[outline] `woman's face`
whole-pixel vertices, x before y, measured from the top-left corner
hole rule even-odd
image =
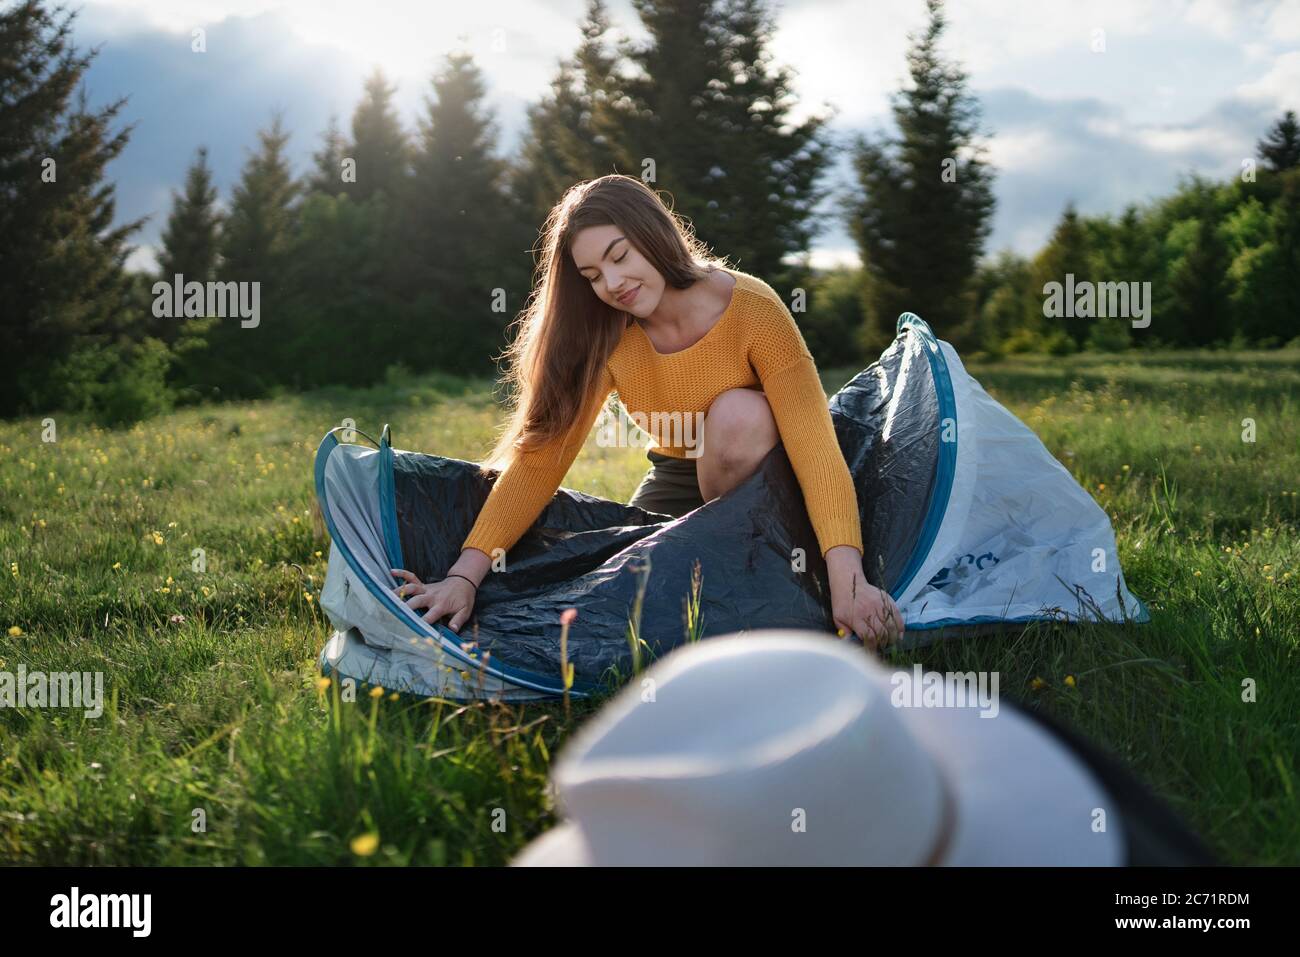
[[[576,235],[571,246],[572,257],[580,273],[600,299],[616,309],[641,317],[649,316],[659,303],[665,284],[663,277],[640,253],[617,225],[586,227]],[[618,297],[635,293],[630,300]]]

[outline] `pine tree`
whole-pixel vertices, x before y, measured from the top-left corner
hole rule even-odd
[[[382,189],[391,200],[400,195],[408,175],[411,153],[410,144],[392,104],[395,87],[390,86],[381,70],[377,68],[365,82],[364,94],[353,115],[351,125],[352,141],[349,145],[350,155],[356,164],[356,183],[347,185],[345,191],[355,199],[363,202]]]
[[[343,180],[343,163],[347,150],[347,143],[339,128],[337,117],[332,115],[322,136],[322,147],[313,154],[313,170],[302,187],[305,195],[316,193],[333,196],[346,191],[352,185]]]
[[[857,139],[853,162],[861,194],[846,203],[849,229],[857,241],[868,279],[869,323],[890,330],[899,313],[909,310],[920,315],[942,336],[960,341],[956,333],[972,320],[974,301],[969,289],[989,227],[993,207],[992,172],[982,159],[982,147],[977,143],[979,106],[966,90],[966,74],[943,58],[938,47],[945,25],[941,0],[927,0],[929,23],[923,34],[913,36],[907,58],[912,83],[893,97],[893,114],[898,130],[897,138]]]
[[[607,113],[609,83],[618,59],[606,49],[604,39],[610,26],[603,0],[591,0],[581,29],[583,41],[572,58],[561,63],[548,95],[527,109],[527,130],[517,159],[508,174],[511,191],[522,208],[525,219],[535,231],[565,191],[579,181],[618,171],[616,151],[612,149],[602,117]]]
[[[1083,318],[1074,314],[1073,304],[1065,302],[1065,288],[1072,274],[1074,285],[1092,280],[1087,236],[1073,203],[1069,202],[1048,243],[1035,259],[1032,266],[1032,287],[1038,295],[1030,304],[1031,314],[1027,319],[1032,328],[1035,323],[1045,336],[1049,347],[1055,347],[1067,337],[1075,349],[1081,348],[1087,338],[1095,318]],[[1061,301],[1065,315],[1053,317],[1045,315],[1044,307],[1048,294],[1045,288],[1049,283],[1058,283],[1062,286]]]
[[[184,284],[192,281],[205,282],[215,279],[219,264],[219,242],[220,216],[215,207],[217,194],[207,162],[207,149],[200,146],[195,162],[187,170],[184,195],[178,195],[173,190],[172,208],[161,239],[162,243],[159,259],[158,280],[171,285],[179,274]],[[186,325],[179,317],[157,318],[151,312],[149,318],[150,333],[169,345],[197,333],[196,342],[202,339],[200,327],[195,324]]]
[[[527,254],[528,240],[520,231],[521,214],[512,206],[505,186],[506,163],[494,155],[495,123],[484,109],[485,88],[481,73],[467,53],[455,52],[447,56],[445,69],[432,79],[433,95],[426,98],[426,115],[421,119],[412,175],[400,212],[400,245],[394,258],[394,286],[413,306],[414,323],[403,337],[402,358],[419,368],[438,366],[491,371],[490,358],[505,346],[504,328],[522,305],[531,265]],[[505,291],[504,303],[495,290]]]
[[[159,257],[159,275],[165,281],[171,281],[176,274],[182,274],[186,281],[192,279],[205,282],[215,277],[218,263],[220,216],[215,207],[217,193],[207,161],[207,147],[199,147],[195,161],[187,170],[184,195],[173,192],[173,205],[161,239],[162,247]]]
[[[824,196],[812,184],[827,163],[823,116],[792,123],[791,72],[770,65],[771,20],[764,4],[755,0],[634,0],[634,6],[650,39],[643,44],[621,43],[620,56],[631,69],[609,74],[602,106],[594,111],[594,122],[615,151],[620,171],[640,177],[652,174],[646,185],[665,191],[673,208],[689,220],[698,238],[743,269],[763,276],[778,289],[790,287],[794,274],[784,260],[805,249],[814,224],[813,209]]]
[[[285,151],[290,135],[283,127],[281,115],[275,114],[270,126],[258,132],[258,149],[249,156],[241,173],[240,181],[233,190],[229,213],[224,224],[222,249],[223,265],[221,278],[226,281],[258,280],[274,283],[274,273],[281,267],[294,225],[294,205],[301,189],[294,179]]]
[[[669,190],[677,208],[692,218],[708,216],[708,201],[715,198],[712,181],[722,170],[723,155],[715,139],[721,131],[719,119],[710,112],[706,97],[726,83],[722,54],[725,39],[715,0],[633,0],[633,5],[650,40],[639,48],[626,41],[620,44],[620,56],[632,66],[635,74],[611,76],[612,113],[604,119],[611,124],[619,171],[646,179],[647,186]],[[697,233],[707,238],[707,230],[696,220]]]
[[[63,407],[70,397],[57,371],[68,367],[66,361],[77,350],[111,343],[116,335],[139,330],[140,316],[129,309],[123,264],[128,253],[127,238],[141,227],[143,219],[113,226],[115,207],[114,186],[104,178],[106,165],[123,151],[132,127],[113,133],[110,128],[125,102],[122,98],[95,112],[88,109],[84,86],[74,103],[73,96],[95,54],[79,54],[71,39],[74,13],[62,18],[45,10],[44,4],[30,0],[0,11],[0,265],[0,332],[5,344],[0,362],[0,413]]]
[[[288,374],[295,357],[285,354],[284,344],[290,339],[280,320],[282,306],[291,292],[285,279],[296,220],[295,204],[300,190],[284,152],[289,136],[278,113],[268,128],[258,131],[258,148],[249,155],[234,191],[222,231],[220,282],[259,283],[259,324],[246,328],[237,316],[218,318],[210,329],[208,350],[202,361],[188,364],[189,381],[205,395],[238,396],[258,395]]]
[[[813,282],[809,269],[785,265],[792,254],[806,251],[822,225],[816,212],[831,191],[818,185],[830,162],[831,145],[825,127],[831,117],[817,114],[795,125],[789,114],[795,102],[794,75],[788,67],[774,65],[770,48],[775,27],[766,0],[728,0],[721,9],[725,41],[721,55],[727,83],[714,97],[724,136],[719,142],[724,158],[721,177],[710,174],[712,196],[698,219],[710,242],[730,255],[734,251],[780,291]],[[856,347],[847,340],[842,346],[850,356]]]
[[[1257,144],[1257,150],[1267,169],[1274,172],[1279,172],[1300,166],[1300,124],[1294,111],[1288,110]]]

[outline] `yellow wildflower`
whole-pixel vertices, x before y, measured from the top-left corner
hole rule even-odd
[[[373,855],[378,848],[379,842],[379,837],[376,833],[370,832],[356,837],[352,841],[350,846],[354,854],[361,857],[368,857]]]

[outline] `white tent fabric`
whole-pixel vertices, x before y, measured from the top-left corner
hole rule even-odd
[[[320,603],[336,629],[319,657],[323,674],[421,697],[442,697],[454,700],[494,697],[504,700],[524,700],[545,696],[544,692],[504,680],[464,646],[465,641],[445,627],[430,625],[396,596],[384,542],[378,489],[382,452],[356,445],[338,443],[332,434],[325,440],[333,446],[323,459],[318,455],[318,484],[323,482],[322,506],[333,540]]]
[[[966,371],[961,360],[949,343],[937,340],[950,382],[955,409],[956,461],[949,498],[930,554],[897,602],[910,631],[956,625],[1047,619],[1069,620],[1150,621],[1146,607],[1127,589],[1108,516],[1029,428],[993,398]],[[909,636],[918,644],[926,636],[917,633]]]

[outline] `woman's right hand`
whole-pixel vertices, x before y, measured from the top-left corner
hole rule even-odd
[[[425,621],[433,623],[448,615],[452,616],[448,626],[453,632],[457,632],[471,614],[474,605],[476,590],[471,582],[459,577],[449,577],[435,583],[423,584],[412,572],[402,569],[391,569],[393,575],[403,580],[404,584],[397,586],[398,597],[404,598],[412,609],[428,609],[423,616]]]

